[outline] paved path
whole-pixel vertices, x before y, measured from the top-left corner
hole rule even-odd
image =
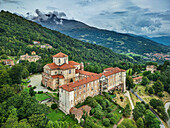
[[[167,111],[170,106],[170,102],[167,102],[165,105],[165,110],[168,116],[169,116]],[[170,128],[170,116],[167,122],[167,123]]]
[[[160,126],[160,128],[165,128],[165,127],[161,120],[154,110],[151,108],[150,107],[150,111],[154,114],[155,114],[155,115],[161,123]],[[134,95],[138,97],[138,99],[142,102],[143,101],[146,105],[146,102],[135,92],[131,89],[130,90]]]
[[[128,97],[133,111],[134,107],[134,106],[131,98],[128,90],[127,89],[127,93],[123,94]]]
[[[34,74],[36,75],[32,75],[30,78],[31,82],[29,84],[33,86],[31,87],[36,86],[36,89],[33,90],[37,92],[39,91],[48,92],[46,91],[51,92],[49,90],[42,86],[41,85],[42,75],[40,74]]]

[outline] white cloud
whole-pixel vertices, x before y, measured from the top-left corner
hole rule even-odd
[[[118,32],[123,32],[125,33],[130,32],[134,34],[138,34],[151,36],[166,35],[170,34],[170,21],[168,17],[170,16],[170,11],[168,11],[170,4],[169,0],[118,0],[120,1],[114,0],[58,0],[28,0],[20,1],[20,4],[16,4],[20,0],[15,0],[16,2],[12,4],[8,2],[8,3],[3,1],[13,1],[11,0],[3,0],[0,6],[2,9],[26,15],[27,12],[29,12],[33,15],[35,15],[35,10],[38,9],[46,13],[50,11],[57,11],[66,13],[68,18],[78,20],[90,25],[100,28],[108,29],[110,30],[114,30]]]

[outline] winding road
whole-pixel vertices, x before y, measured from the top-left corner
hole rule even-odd
[[[155,113],[155,115],[161,123],[160,126],[160,128],[165,128],[165,126],[164,125],[159,117],[151,107],[150,110],[154,115]],[[146,103],[137,93],[132,90],[134,89],[130,89],[131,92],[137,97],[138,97],[138,99],[142,102],[143,101],[146,105]]]

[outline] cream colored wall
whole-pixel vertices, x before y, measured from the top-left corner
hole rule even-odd
[[[99,80],[97,80],[87,83],[75,88],[77,90],[74,90],[74,96],[75,102],[74,106],[81,102],[85,102],[83,101],[89,96],[93,97],[94,96],[98,95],[100,90],[98,89],[100,89],[100,85]],[[79,88],[80,86],[81,88],[82,89]],[[84,86],[85,84],[85,88]]]
[[[69,114],[69,110],[74,106],[74,91],[69,92],[65,90],[64,90],[61,88],[59,88],[59,107],[65,114]]]
[[[65,61],[64,61],[66,58],[66,64],[68,64],[68,57],[59,58],[53,57],[53,63],[55,63],[57,65],[61,65],[65,63]],[[60,62],[59,64],[59,60],[60,58]]]
[[[69,70],[64,70],[63,69],[62,74],[65,78],[65,80],[70,79],[75,77],[75,69],[69,69],[71,70],[71,74],[69,74]]]

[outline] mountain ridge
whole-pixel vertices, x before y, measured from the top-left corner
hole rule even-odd
[[[79,21],[74,20],[70,20],[62,18],[59,18],[53,14],[53,16],[51,16],[46,20],[41,19],[41,18],[37,20],[36,18],[31,21],[33,21],[38,23],[45,27],[49,28],[53,30],[56,30],[71,37],[75,38],[82,41],[100,45],[107,47],[111,49],[115,52],[120,53],[125,53],[132,52],[143,55],[145,53],[152,53],[150,52],[157,53],[165,53],[169,51],[169,47],[168,49],[166,46],[155,42],[150,39],[147,39],[143,37],[139,36],[132,36],[127,34],[119,33],[118,32],[101,29],[100,29],[86,25],[86,24]],[[56,20],[58,23],[60,24],[56,24]]]
[[[125,60],[127,64],[128,63],[130,62],[134,63],[137,63],[138,61],[134,59],[127,56],[118,54],[107,48],[93,44],[83,42],[65,35],[59,32],[43,27],[35,22],[29,21],[20,16],[15,15],[8,12],[1,11],[0,14],[0,55],[6,54],[7,55],[14,56],[18,56],[22,55],[26,53],[31,54],[32,51],[34,51],[44,59],[42,61],[43,65],[44,65],[51,62],[51,56],[61,51],[62,52],[68,55],[70,59],[79,62],[84,61],[82,62],[93,64],[96,68],[100,70],[98,72],[102,71],[102,68],[110,66],[117,66],[117,64],[124,63],[125,67]],[[33,45],[33,41],[40,41],[42,45],[46,43],[50,44],[53,48],[51,49],[44,49],[36,45]],[[124,65],[119,65],[122,66]]]

